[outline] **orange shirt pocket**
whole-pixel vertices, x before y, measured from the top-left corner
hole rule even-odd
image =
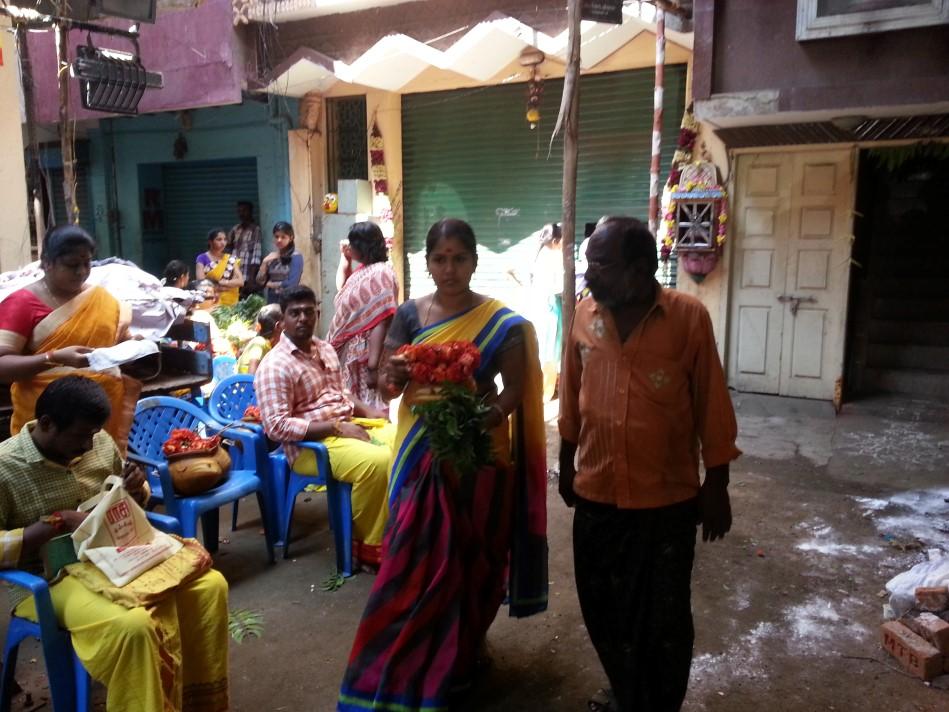
[[[677,410],[690,402],[688,380],[685,370],[679,361],[645,351],[640,351],[635,358],[633,370],[633,377],[635,393],[654,405],[672,407]]]

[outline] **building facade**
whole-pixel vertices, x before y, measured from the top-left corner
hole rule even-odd
[[[137,49],[125,38],[73,30],[68,37],[71,60],[78,46],[91,40],[97,47],[137,52],[146,70],[163,74],[163,88],[145,91],[136,116],[117,116],[82,108],[77,81],[70,81],[70,115],[76,123],[77,199],[80,223],[98,239],[100,256],[119,255],[158,275],[167,262],[176,258],[191,263],[206,247],[206,233],[214,227],[230,228],[237,220],[236,201],[251,201],[267,243],[273,223],[290,219],[289,133],[295,130],[298,112],[296,99],[248,93],[248,81],[256,76],[254,52],[256,34],[235,25],[232,0],[208,0],[198,3],[169,0],[160,4],[156,23],[142,24]],[[38,140],[36,148],[48,212],[46,224],[65,221],[62,159],[57,132],[60,118],[54,37],[52,32],[28,33],[32,115]],[[110,20],[100,23],[125,28],[132,24],[127,21]],[[310,242],[306,225],[300,232],[301,242]]]
[[[539,247],[534,233],[562,216],[562,136],[550,142],[561,99],[567,47],[566,4],[556,0],[428,1],[418,2],[341,3],[354,11],[327,15],[314,3],[250,3],[250,22],[268,23],[276,53],[258,57],[262,91],[301,100],[302,127],[299,175],[310,181],[314,226],[323,260],[323,281],[332,280],[344,226],[318,209],[324,192],[336,192],[339,178],[378,179],[380,160],[385,170],[385,202],[391,209],[394,265],[404,273],[405,295],[421,295],[432,289],[424,265],[424,239],[430,224],[443,217],[459,217],[473,224],[481,250],[473,287],[519,306],[532,297],[529,288]],[[624,8],[622,24],[581,23],[580,142],[576,243],[583,241],[584,224],[609,213],[645,216],[648,202],[656,48],[654,5],[634,2]],[[670,162],[688,95],[692,36],[687,25],[670,17],[664,102],[663,164]],[[532,122],[526,115],[530,106],[540,112]]]
[[[948,236],[939,216],[949,194],[949,18],[945,11],[925,12],[923,6],[945,8],[945,3],[892,2],[874,3],[784,0],[764,4],[750,0],[697,0],[694,4],[695,52],[693,87],[696,114],[706,144],[730,188],[732,220],[725,257],[717,270],[699,286],[680,283],[700,296],[714,314],[731,385],[740,390],[832,400],[887,392],[915,396],[949,395],[949,281],[945,280]]]

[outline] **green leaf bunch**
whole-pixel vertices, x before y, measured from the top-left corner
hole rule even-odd
[[[225,331],[231,323],[238,320],[244,322],[249,325],[253,324],[260,310],[266,303],[263,297],[256,294],[252,294],[233,305],[216,307],[211,313],[218,327]]]
[[[264,627],[264,621],[262,612],[256,610],[242,609],[229,610],[228,623],[229,633],[233,640],[239,644],[243,642],[248,637],[261,638]]]
[[[425,424],[433,457],[437,460],[450,463],[462,477],[473,474],[492,461],[492,440],[484,425],[484,418],[489,410],[477,395],[464,385],[447,382],[440,386],[442,397],[437,400],[415,404],[411,408],[412,412],[423,420]]]

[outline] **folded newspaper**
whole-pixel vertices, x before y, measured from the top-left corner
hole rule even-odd
[[[104,371],[117,366],[135,361],[144,357],[158,353],[160,348],[154,341],[132,339],[120,343],[112,347],[95,349],[87,355],[90,368],[95,371]]]

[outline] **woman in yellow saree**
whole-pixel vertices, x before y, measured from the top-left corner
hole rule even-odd
[[[223,229],[215,228],[208,232],[208,250],[198,255],[196,259],[196,277],[198,281],[205,279],[211,280],[215,285],[218,297],[218,305],[228,306],[238,303],[240,289],[244,284],[245,279],[240,268],[240,259],[229,253],[225,252],[227,241],[227,234]]]
[[[44,237],[41,263],[45,273],[42,279],[8,296],[0,305],[0,381],[11,384],[12,403],[11,434],[15,434],[32,418],[36,401],[49,382],[78,371],[100,384],[106,392],[112,405],[112,413],[104,428],[124,451],[136,401],[141,390],[141,383],[122,374],[116,369],[100,372],[88,370],[87,354],[95,348],[112,346],[126,338],[131,316],[129,308],[115,299],[103,288],[86,284],[96,246],[94,241],[80,226],[66,225],[52,228]]]
[[[421,344],[465,340],[473,342],[481,353],[481,365],[475,375],[478,388],[490,410],[483,424],[493,438],[495,463],[461,479],[443,474],[433,463],[424,421],[415,416],[407,404],[412,395],[405,366],[398,357],[389,358],[385,376],[390,396],[408,390],[400,408],[389,493],[390,515],[383,543],[383,559],[353,645],[337,705],[342,712],[373,710],[412,712],[447,710],[454,696],[470,685],[478,651],[506,594],[512,616],[528,616],[547,609],[546,449],[541,397],[542,380],[536,338],[531,324],[496,300],[470,291],[470,280],[478,260],[472,228],[460,220],[443,220],[433,226],[427,238],[427,263],[437,288],[433,295],[404,303],[397,312],[386,341],[386,355],[405,343]],[[504,387],[499,394],[493,382],[499,373]]]

